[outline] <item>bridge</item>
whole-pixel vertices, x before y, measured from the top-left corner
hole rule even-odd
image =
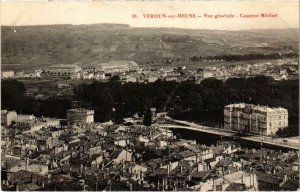
[[[176,129],[183,129],[201,132],[206,133],[223,136],[230,137],[238,137],[238,139],[249,141],[266,144],[275,146],[282,147],[295,150],[299,150],[300,148],[300,143],[292,142],[287,142],[283,140],[285,139],[280,138],[276,138],[272,139],[271,137],[264,136],[262,135],[248,134],[245,136],[236,136],[237,132],[235,131],[227,130],[219,128],[216,128],[204,126],[189,122],[180,120],[176,120],[166,116],[165,119],[171,123],[163,124],[159,124],[160,128],[171,129],[169,128]],[[174,124],[170,124],[172,123],[176,123]]]

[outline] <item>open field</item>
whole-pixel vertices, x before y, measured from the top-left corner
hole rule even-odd
[[[199,30],[168,28],[135,28],[125,25],[103,24],[96,25],[82,25],[78,26],[68,25],[34,26],[10,27],[4,25],[1,29],[1,37],[2,55],[1,62],[4,69],[8,68],[17,69],[22,68],[25,70],[35,69],[54,64],[63,63],[71,63],[78,64],[82,66],[91,65],[115,59],[130,60],[136,61],[139,65],[166,64],[156,62],[168,59],[179,60],[175,65],[190,65],[187,60],[194,56],[199,56],[203,57],[207,56],[224,55],[238,55],[255,53],[259,54],[279,52],[298,52],[298,33],[299,29],[254,30],[250,31],[231,31]]]

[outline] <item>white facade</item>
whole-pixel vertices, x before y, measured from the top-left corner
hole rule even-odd
[[[140,68],[139,67],[137,63],[133,61],[123,60],[113,60],[106,63],[101,63],[96,66],[96,68],[99,72],[100,71],[107,73],[116,73],[130,71],[136,71]]]
[[[14,77],[15,74],[14,71],[2,71],[1,74],[1,78],[5,79],[6,78],[10,78]]]
[[[12,122],[17,120],[17,113],[15,111],[11,111],[1,110],[1,125],[6,126],[8,126],[12,124]]]
[[[71,109],[67,111],[67,119],[70,124],[89,124],[94,122],[94,110],[80,109]]]
[[[250,132],[257,134],[268,135],[275,134],[279,128],[284,128],[288,126],[288,111],[283,108],[272,108],[265,106],[257,106],[249,104],[239,103],[241,104],[233,104],[225,106],[224,113],[224,128],[229,130]]]

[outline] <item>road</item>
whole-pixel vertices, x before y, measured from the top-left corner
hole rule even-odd
[[[170,124],[160,124],[160,127],[167,128],[176,128],[192,130],[202,132],[219,135],[232,137],[236,136],[237,132],[235,131],[220,129],[222,128],[209,127],[193,123],[194,122],[189,122],[185,121],[172,119],[171,117],[165,116],[165,120],[175,123],[180,124],[182,125]],[[273,139],[269,137],[260,135],[251,134],[247,134],[247,136],[240,136],[239,139],[262,143],[293,149],[299,150],[300,148],[300,143],[292,142],[284,142],[284,140],[279,138]]]

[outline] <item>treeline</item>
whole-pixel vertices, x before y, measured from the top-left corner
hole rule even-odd
[[[181,83],[158,81],[146,84],[140,83],[130,83],[110,82],[104,83],[96,81],[91,84],[83,84],[79,85],[74,88],[74,100],[79,100],[92,106],[95,110],[95,121],[118,120],[136,114],[143,115],[148,108],[154,107],[159,111],[167,111],[171,117],[202,123],[213,126],[223,126],[223,112],[224,106],[228,104],[241,102],[287,108],[289,113],[289,129],[282,132],[288,135],[294,135],[298,134],[299,113],[298,109],[299,103],[299,80],[275,81],[271,77],[259,76],[251,78],[233,78],[229,79],[225,82],[213,78],[205,79],[199,84],[190,81]],[[16,110],[23,113],[31,113],[38,116],[44,116],[66,118],[66,110],[71,107],[71,99],[53,98],[43,101],[36,100],[28,98],[24,95],[25,89],[22,83],[15,81],[2,81],[2,100],[1,105],[2,109]]]
[[[50,117],[62,118],[66,118],[66,110],[70,108],[72,102],[70,99],[58,97],[51,97],[46,100],[37,100],[33,98],[25,96],[26,90],[25,86],[23,83],[16,80],[1,80],[1,109],[10,110],[14,110],[18,113],[25,114],[32,114],[39,117],[41,116]]]
[[[249,60],[268,59],[275,59],[290,58],[294,58],[298,57],[298,53],[294,52],[291,52],[287,53],[276,53],[258,54],[254,54],[236,55],[220,55],[203,57],[199,56],[194,56],[189,59],[192,61],[196,61],[211,60],[215,60],[234,61],[238,61]]]
[[[223,109],[226,104],[242,102],[263,105],[267,105],[271,107],[279,107],[288,108],[289,114],[290,134],[298,134],[298,113],[299,99],[298,95],[299,85],[298,80],[292,80],[276,82],[271,77],[259,76],[253,78],[235,78],[229,79],[225,82],[212,78],[206,79],[199,84],[192,82],[181,82],[183,83],[157,81],[154,83],[145,84],[137,83],[130,83],[122,84],[118,82],[111,82],[105,83],[95,82],[89,85],[83,84],[74,89],[76,99],[91,103],[98,111],[102,120],[106,120],[112,118],[120,118],[132,115],[136,113],[142,114],[150,107],[155,107],[159,111],[166,111],[174,118],[200,122],[207,125],[216,126],[223,126]],[[114,113],[112,108],[115,109]]]

